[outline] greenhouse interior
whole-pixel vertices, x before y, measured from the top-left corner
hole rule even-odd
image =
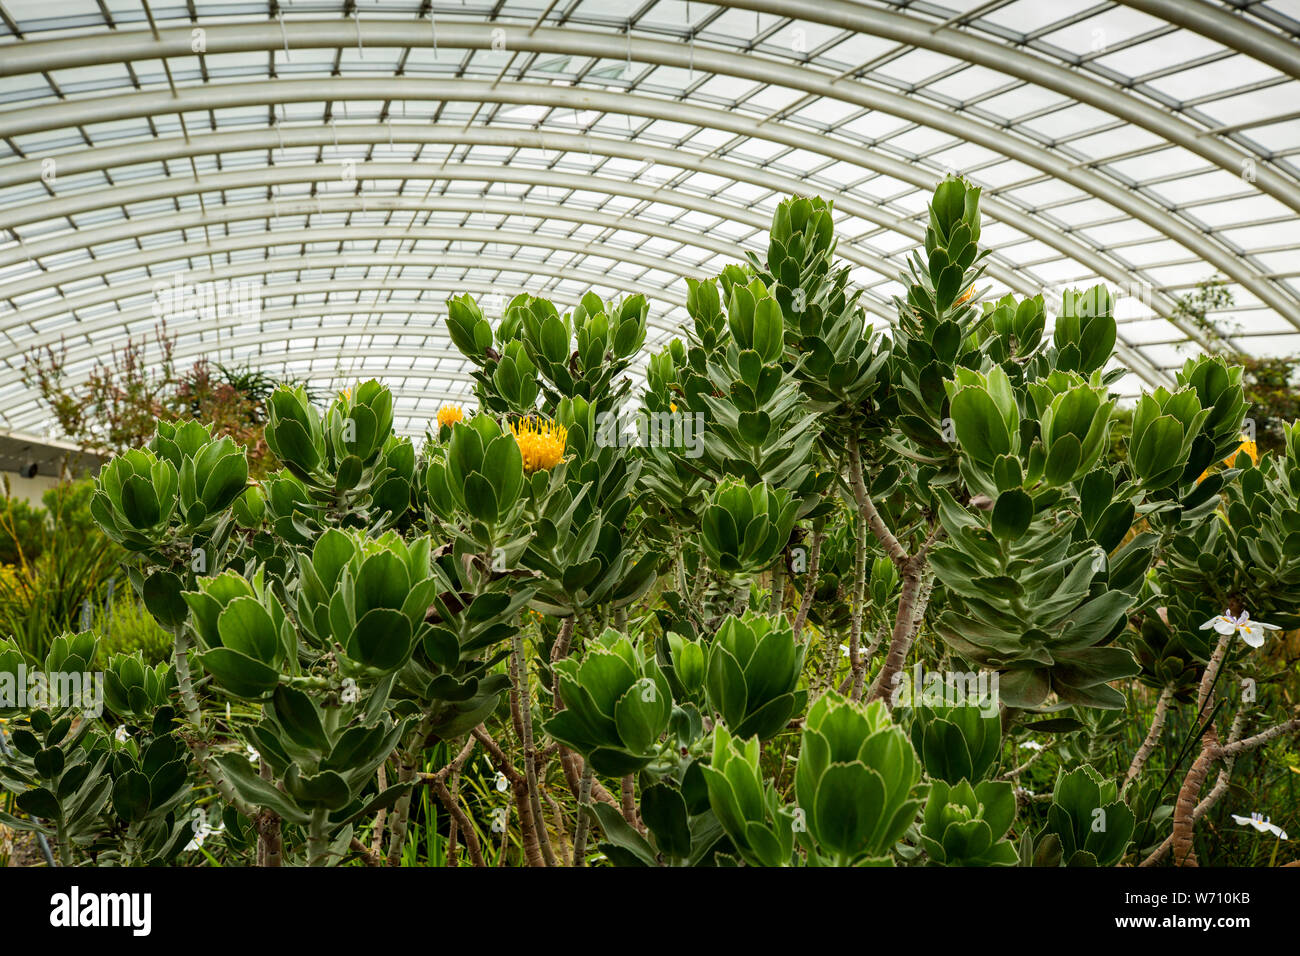
[[[1300,2],[1266,0],[1,0],[0,64],[0,864],[26,868],[760,867],[1273,868],[1300,862]],[[88,926],[75,892],[51,924]]]

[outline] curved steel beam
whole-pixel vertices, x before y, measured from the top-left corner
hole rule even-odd
[[[845,0],[733,0],[728,5],[889,39],[916,48],[927,49],[1050,89],[1147,130],[1202,157],[1228,171],[1239,173],[1243,159],[1260,157],[1239,150],[1219,137],[1206,138],[1204,130],[1117,88],[1025,50],[981,37],[967,30]],[[1300,62],[1292,45],[1251,21],[1198,0],[1119,0],[1126,5],[1201,34],[1268,64],[1286,74],[1300,79]],[[180,51],[159,53],[157,45],[167,45],[171,29],[163,30],[152,47],[144,31],[115,31],[110,55],[96,36],[26,41],[13,47],[36,47],[0,61],[0,77],[80,65],[190,54],[192,24],[177,31],[183,34]],[[352,38],[334,43],[312,29],[315,22],[283,21],[285,33],[249,46],[247,38],[233,39],[230,25],[204,26],[207,53],[278,48],[284,45],[352,47],[357,31],[346,27]],[[1256,171],[1256,186],[1300,212],[1300,183],[1267,166]],[[438,27],[439,44],[455,46],[451,23]],[[410,25],[390,20],[407,34],[399,46],[410,47]],[[121,36],[143,41],[118,49]],[[370,34],[375,21],[367,20],[360,33]],[[325,21],[337,28],[339,21]]]
[[[1024,163],[1107,202],[1181,244],[1247,288],[1300,328],[1300,302],[1281,286],[1266,281],[1238,255],[1170,211],[1137,197],[1125,186],[1006,130],[900,94],[763,57],[627,36],[628,55],[640,61],[768,82],[877,110],[957,136]],[[184,104],[197,89],[207,93],[238,88],[240,83],[156,93],[137,93],[75,100],[0,114],[0,134],[6,135],[138,116],[211,108],[210,103]],[[228,25],[230,42],[207,52],[266,49],[283,45],[306,47],[350,47],[359,42],[375,47],[410,47],[410,22],[375,20],[351,23],[335,20],[283,23],[284,33],[273,24]],[[457,47],[516,51],[565,53],[599,58],[609,54],[610,34],[596,31],[452,22],[439,29],[439,42]],[[447,81],[393,77],[380,80],[342,75],[330,79],[349,92],[311,97],[325,100],[457,98],[432,92]],[[190,29],[136,32],[128,46],[148,50],[151,57],[190,56]],[[258,103],[283,102],[282,91],[290,84],[325,85],[329,80],[269,80],[255,85],[265,93]],[[473,98],[479,102],[518,101],[504,90],[544,85],[515,82],[503,87],[493,82]],[[833,155],[829,138],[819,137],[815,148],[802,140],[789,144]],[[612,96],[594,91],[564,89],[593,104]],[[114,37],[112,61],[123,58],[119,45],[128,34],[119,31]],[[751,127],[771,128],[772,123],[755,124],[750,117],[750,128],[734,131],[771,138]],[[677,103],[677,122],[684,119],[688,104]],[[628,112],[617,104],[601,108],[606,113]],[[853,163],[852,153],[867,152],[853,146],[843,158]],[[1300,193],[1290,201],[1300,211]],[[631,94],[620,94],[630,104]]]
[[[214,175],[199,183],[181,177],[121,188],[113,194],[113,203],[130,203],[196,192],[231,189],[255,184],[334,181],[333,171],[318,165],[306,166],[257,167]],[[373,164],[361,164],[358,180],[400,178],[428,169],[429,175],[450,179],[497,179],[542,185],[558,183],[573,189],[603,189],[606,181],[599,177],[570,174],[461,165],[443,168],[428,164]],[[108,202],[103,193],[77,193],[65,200],[54,200],[45,204],[45,208],[62,203],[54,214],[65,215],[100,207]],[[1120,346],[1140,377],[1151,386],[1169,380],[1169,376],[1148,363],[1140,354],[1121,341]],[[993,265],[989,273],[1023,295],[1035,295],[1039,290],[1037,285],[1005,267]],[[619,182],[617,192],[639,193],[656,202],[675,194],[653,189],[645,192]],[[894,227],[902,234],[920,240],[924,231],[919,225],[894,218]],[[852,215],[860,210],[875,219],[882,215],[859,201],[849,200],[843,204]],[[66,306],[54,303],[39,314],[42,318],[56,313]],[[852,245],[844,244],[839,251],[846,258],[856,258]],[[1108,268],[1112,280],[1123,284],[1124,278]],[[29,306],[23,310],[27,322],[33,310],[42,306]],[[871,309],[875,299],[869,299],[864,304]],[[886,310],[883,315],[888,322],[891,317]],[[25,216],[16,210],[12,215]]]
[[[716,158],[645,144],[581,135],[478,127],[459,131],[443,127],[401,126],[400,142],[496,145],[520,149],[561,150],[659,162],[788,193],[799,192],[807,183]],[[378,145],[384,141],[382,128],[366,126],[331,130],[318,127],[203,134],[184,139],[156,140],[124,147],[101,147],[79,150],[58,158],[64,175],[107,169],[120,163],[138,163],[209,154],[286,147],[345,145]],[[225,221],[224,206],[216,211],[171,214],[81,229],[28,244],[19,244],[0,252],[0,267],[31,258],[149,233],[133,228],[132,223],[174,222],[177,229]],[[748,209],[682,191],[611,181],[619,190],[612,193],[610,180],[583,176],[582,182],[601,184],[598,191],[651,202],[666,203],[767,230],[771,220]],[[557,206],[485,198],[478,203],[482,210],[511,214],[524,206],[536,211],[525,214],[641,231],[640,221],[607,215]],[[880,226],[908,234],[919,241],[924,230],[880,208],[844,197],[835,200],[838,206]],[[468,204],[472,199],[455,197],[426,197],[418,201],[404,196],[368,201],[383,209],[446,209],[449,202]],[[849,261],[891,278],[900,267],[884,258],[842,242],[838,254]],[[0,187],[40,177],[40,163],[35,161],[0,164]],[[312,200],[271,201],[275,212],[293,207],[295,215],[325,210],[330,203],[338,204],[344,196]],[[539,170],[538,186],[555,184],[557,175]],[[698,244],[709,241],[709,237],[691,231]],[[353,208],[361,209],[366,201],[358,200]]]
[[[534,84],[496,85],[466,81],[413,80],[404,77],[378,81],[339,76],[328,80],[289,80],[180,89],[176,98],[149,92],[109,98],[128,114],[147,115],[152,108],[140,98],[170,102],[172,112],[308,100],[423,98],[504,102],[633,113],[766,139],[796,148],[808,149],[901,179],[925,190],[933,186],[933,174],[915,165],[825,137],[809,142],[805,133],[776,122],[759,123],[746,115],[676,102]],[[1260,277],[1249,265],[1193,231],[1149,217],[1143,221],[1186,246],[1261,298],[1300,328],[1300,303]],[[1117,283],[1124,284],[1126,270],[1072,236],[1062,234],[1036,218],[994,198],[986,197],[982,205],[992,215]],[[40,214],[33,208],[0,216],[0,227],[47,219],[87,204],[80,193],[76,204],[64,206],[69,200],[48,200],[39,204]],[[74,119],[49,120],[58,106],[22,111],[31,114],[21,125],[60,126]],[[101,192],[91,194],[100,205],[126,203],[131,186],[114,188],[111,200]],[[1187,323],[1178,327],[1194,340],[1206,344],[1200,332]],[[1160,312],[1177,325],[1172,300]],[[175,188],[169,181],[158,182],[160,196]],[[1133,205],[1125,194],[1112,204],[1120,208]],[[372,177],[408,179],[410,172]],[[280,167],[264,170],[272,183]],[[79,101],[67,105],[81,108],[90,101]],[[453,167],[441,166],[443,176]],[[386,164],[368,164],[373,170]]]
[[[1193,0],[1117,0],[1122,4],[1184,28],[1220,43],[1225,47],[1245,54],[1276,69],[1285,75],[1300,79],[1300,57],[1294,39],[1290,42],[1247,18],[1245,14],[1235,14],[1216,4]]]
[[[193,243],[173,244],[95,259],[8,282],[0,290],[6,298],[16,298],[36,291],[160,264],[252,249],[358,241],[425,241],[537,248],[619,261],[647,269],[700,279],[702,274],[687,264],[615,245],[605,247],[589,242],[541,233],[451,226],[387,226],[365,223],[357,223],[340,227],[317,227],[240,233]],[[392,268],[402,268],[409,253],[400,253],[389,259]],[[160,275],[155,281],[166,279],[167,275]]]
[[[109,257],[11,282],[0,287],[0,293],[8,298],[112,272],[114,268],[126,269],[183,258],[193,258],[240,249],[323,241],[344,241],[367,236],[402,240],[435,236],[441,240],[440,230],[423,230],[417,235],[409,226],[375,227],[363,223],[329,230],[316,228],[291,232],[242,233],[235,236],[193,245],[194,252],[177,253],[174,245],[118,257]],[[465,239],[472,233],[476,242],[501,242],[502,234],[532,240],[516,243],[512,240],[503,244],[539,245],[632,262],[650,268],[684,273],[667,265],[674,260],[661,260],[621,254],[626,250],[598,248],[556,240],[542,243],[535,241],[536,234],[510,234],[499,231],[475,231],[460,229],[457,237]],[[36,321],[62,311],[68,305],[66,300],[25,307],[10,314],[26,322]],[[1161,373],[1121,339],[1119,344],[1126,358],[1134,362],[1138,374],[1149,384],[1156,385]],[[889,325],[893,323],[889,307],[873,295],[863,296],[863,307]],[[300,204],[312,211],[311,200],[298,200]],[[122,297],[141,293],[133,291],[122,293]],[[1025,284],[1011,276],[1015,286]],[[363,202],[356,197],[348,197],[359,205]],[[85,308],[84,303],[72,308]]]
[[[405,255],[401,265],[436,268],[440,266],[462,269],[486,269],[499,272],[521,272],[562,280],[578,280],[597,287],[618,287],[621,291],[644,294],[651,303],[656,299],[685,309],[685,296],[678,292],[641,286],[580,268],[558,267],[543,263],[522,263],[498,256],[445,254],[426,256]],[[186,273],[190,282],[204,282],[272,273],[359,267],[383,268],[395,266],[392,256],[381,254],[312,255],[235,263],[214,269]],[[59,330],[52,329],[21,342],[23,350],[56,343],[69,332],[77,335],[94,333],[135,320],[153,319],[152,305],[148,305],[76,321],[70,328]],[[158,277],[129,284],[127,289],[94,290],[43,309],[40,318],[62,315],[131,296],[151,295],[155,284],[171,277]],[[328,281],[263,287],[263,297],[337,293],[368,280],[335,278]],[[397,276],[383,279],[383,289],[423,290],[431,283],[445,280]],[[675,326],[658,325],[664,331],[678,331]]]
[[[259,167],[211,175],[198,183],[185,176],[116,188],[111,199],[102,191],[84,192],[0,214],[0,226],[80,213],[110,205],[134,203],[195,193],[276,184],[339,181],[333,170],[320,165]],[[673,201],[670,197],[682,194],[620,182],[612,183],[600,177],[536,170],[459,165],[362,163],[358,179],[403,179],[424,171],[424,178],[467,179],[478,181],[506,181],[645,196],[650,201]],[[1042,224],[1009,208],[1000,211],[1003,220],[1062,252],[1116,284],[1126,285],[1125,273],[1069,237],[1047,231]],[[852,198],[840,195],[835,199],[841,210],[871,221],[885,219],[890,228],[919,242],[924,228]],[[1035,295],[1039,290],[1037,283],[996,262],[990,265],[990,274],[1023,295]],[[1157,293],[1154,300],[1160,313],[1193,340],[1204,344],[1204,333],[1179,318],[1172,300]],[[1153,378],[1143,375],[1148,384],[1171,381],[1167,375],[1157,372]],[[855,247],[842,243],[839,254],[854,259]],[[799,189],[797,181],[785,180],[784,184]],[[985,203],[993,206],[997,216],[998,203]]]
[[[102,226],[71,230],[45,239],[0,250],[0,268],[43,257],[157,234],[226,227],[234,223],[344,213],[375,212],[445,212],[556,220],[642,235],[741,259],[745,247],[698,231],[692,231],[641,219],[541,203],[492,199],[480,202],[465,196],[432,196],[423,199],[404,196],[375,198],[351,195],[322,197],[318,200],[276,200],[231,204],[209,209],[120,221]]]
[[[1206,136],[1206,130],[1115,86],[1009,43],[988,40],[968,30],[877,7],[843,0],[730,0],[729,5],[887,38],[915,48],[927,49],[1026,81],[1091,106],[1163,138],[1236,175],[1241,175],[1243,161],[1266,159],[1258,154],[1240,149],[1218,136]],[[1300,57],[1293,46],[1242,18],[1195,0],[1117,0],[1126,5],[1201,33],[1192,23],[1221,19],[1253,30],[1249,49],[1227,42],[1228,34],[1203,33],[1238,50],[1300,78]],[[1280,170],[1266,165],[1256,167],[1255,187],[1300,212],[1300,183]],[[1264,34],[1259,43],[1253,42],[1255,33]]]

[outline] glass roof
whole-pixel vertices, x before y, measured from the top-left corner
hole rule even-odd
[[[904,258],[923,236],[927,195],[947,171],[983,186],[984,242],[992,248],[989,295],[1046,293],[1050,311],[1063,287],[1105,282],[1118,292],[1124,395],[1163,381],[1213,335],[1252,355],[1300,352],[1300,0],[1005,0],[928,2],[604,0],[300,0],[268,3],[137,0],[0,0],[0,429],[47,433],[53,425],[20,374],[31,348],[64,343],[73,380],[127,337],[150,338],[161,315],[178,338],[177,362],[203,357],[311,380],[323,389],[377,376],[395,389],[401,432],[420,433],[442,403],[466,397],[472,382],[442,323],[447,297],[468,290],[491,316],[521,290],[571,305],[590,288],[605,297],[643,291],[651,302],[650,352],[684,322],[685,277],[711,275],[763,242],[775,203],[794,191],[834,199],[840,248],[878,325],[889,324]],[[1188,320],[1178,300],[1211,278],[1224,282],[1234,298],[1216,331]]]

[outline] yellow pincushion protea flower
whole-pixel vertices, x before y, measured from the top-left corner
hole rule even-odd
[[[437,415],[437,420],[440,427],[445,426],[451,426],[463,420],[465,415],[460,405],[444,405],[439,408]]]
[[[520,422],[512,423],[510,427],[519,445],[523,460],[524,471],[530,474],[539,470],[552,468],[563,459],[568,430],[563,426],[551,422],[529,419]]]
[[[1223,459],[1222,464],[1228,467],[1232,467],[1240,453],[1246,453],[1254,465],[1258,466],[1260,459],[1256,441],[1243,439],[1238,448],[1231,452]],[[1208,468],[1198,478],[1198,483],[1203,480],[1210,473]]]
[[[1234,463],[1237,457],[1241,452],[1245,452],[1256,466],[1259,464],[1259,455],[1256,441],[1248,441],[1244,440],[1237,449],[1224,459],[1224,463],[1230,466]]]

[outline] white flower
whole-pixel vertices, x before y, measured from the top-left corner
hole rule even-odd
[[[1019,743],[1019,747],[1035,751],[1039,751],[1043,749],[1043,744],[1032,740],[1026,740]]]
[[[220,833],[224,831],[224,823],[214,827],[207,823],[206,821],[200,822],[196,820],[194,824],[194,835],[184,848],[187,852],[199,849],[203,844],[207,837]]]
[[[114,734],[115,739],[119,742],[124,744],[129,740],[129,735],[126,726],[124,725],[119,725]]]
[[[246,747],[247,756],[250,762],[255,764],[260,761],[260,753],[253,747],[250,745]]]
[[[1215,617],[1201,625],[1202,630],[1212,628],[1221,635],[1229,635],[1236,631],[1246,644],[1253,648],[1261,647],[1264,642],[1264,632],[1281,630],[1279,626],[1258,621],[1250,621],[1249,612],[1243,610],[1239,617],[1234,617],[1228,609],[1223,614]]]
[[[497,771],[495,781],[495,787],[498,792],[503,792],[508,788],[509,784],[508,780],[504,773],[500,771]]]
[[[1277,825],[1271,823],[1270,819],[1252,811],[1249,817],[1232,814],[1233,821],[1242,826],[1251,826],[1259,832],[1266,832],[1274,834],[1281,840],[1288,840],[1287,833]]]

